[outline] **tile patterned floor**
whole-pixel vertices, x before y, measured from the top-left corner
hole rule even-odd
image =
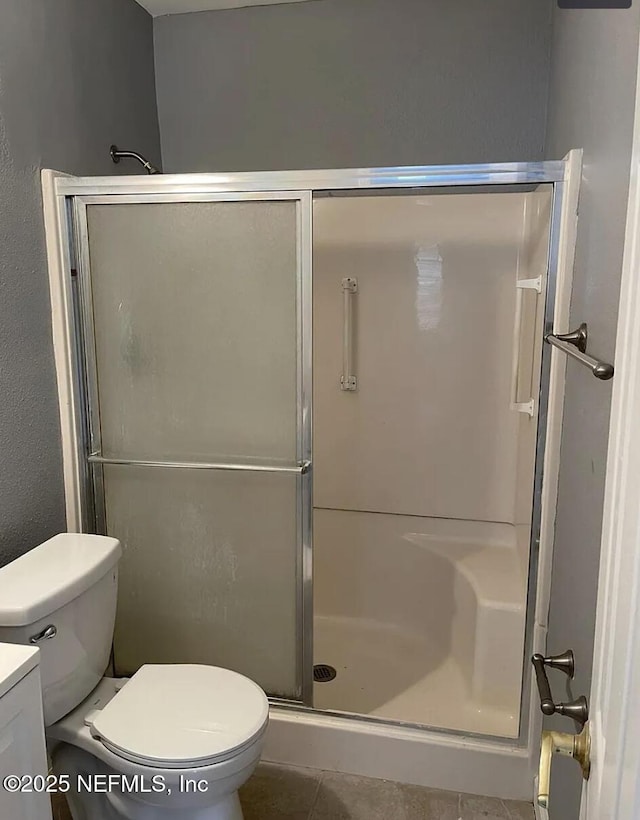
[[[245,820],[535,820],[532,805],[524,802],[510,801],[446,792],[343,774],[263,763],[240,792]],[[71,820],[66,808],[60,801],[54,807],[54,820]]]
[[[246,820],[534,820],[532,804],[471,796],[337,773],[263,763],[240,793]]]

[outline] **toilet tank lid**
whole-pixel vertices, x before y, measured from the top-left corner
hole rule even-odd
[[[87,590],[115,566],[121,555],[120,543],[117,539],[104,536],[75,533],[64,533],[55,536],[0,569],[0,627],[24,626],[37,622],[71,601]]]

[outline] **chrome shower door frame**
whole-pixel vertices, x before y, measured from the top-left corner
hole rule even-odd
[[[189,202],[251,198],[299,198],[301,202],[300,247],[299,321],[298,410],[298,455],[300,462],[312,460],[312,212],[311,197],[337,191],[360,193],[399,189],[420,193],[435,189],[454,193],[481,186],[497,191],[548,184],[553,188],[549,238],[544,321],[544,335],[553,331],[559,258],[562,207],[566,189],[567,160],[556,161],[445,166],[419,166],[360,169],[141,176],[68,178],[56,179],[56,194],[72,204],[66,212],[69,223],[60,233],[64,236],[75,222],[75,264],[81,280],[87,282],[88,251],[86,231],[86,204],[107,203]],[[547,432],[547,419],[552,353],[551,346],[542,344],[537,426],[535,472],[529,560],[529,572],[519,738],[515,742],[519,748],[528,748],[530,736],[531,685],[527,659],[533,648],[542,508],[543,470]],[[274,698],[274,704],[303,712],[315,712],[312,705],[313,682],[312,468],[300,474],[298,498],[300,578],[298,600],[302,694],[300,702],[285,702]],[[456,731],[350,713],[323,712],[344,719],[421,729],[449,735],[464,734]],[[95,427],[96,399],[89,382],[85,404],[90,420],[84,458],[96,452]],[[101,465],[90,465],[95,485],[83,494],[85,510],[90,506],[87,499],[101,493]],[[88,345],[80,340],[80,353],[75,360],[76,389],[83,394],[82,351]],[[514,740],[482,735],[483,742],[513,746]],[[81,288],[85,314],[91,297]],[[88,375],[95,364],[89,358],[85,364]],[[80,440],[84,431],[76,429]]]
[[[88,479],[83,498],[83,525],[98,533],[107,533],[103,464],[115,464],[159,468],[194,469],[285,474],[296,474],[296,508],[297,552],[296,556],[297,636],[296,678],[300,700],[291,702],[311,703],[313,683],[312,576],[312,513],[311,346],[312,340],[311,315],[311,195],[308,191],[264,192],[150,193],[104,194],[97,192],[73,197],[72,216],[75,268],[78,283],[80,326],[75,328],[77,350],[74,358],[79,363],[75,381],[86,413],[86,423],[79,433],[84,435],[83,458]],[[201,462],[159,461],[103,457],[100,429],[100,415],[87,213],[87,208],[93,205],[185,203],[209,202],[288,201],[297,203],[296,214],[296,339],[297,361],[296,384],[296,463],[291,465],[225,461]]]

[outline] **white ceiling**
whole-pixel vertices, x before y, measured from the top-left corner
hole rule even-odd
[[[306,0],[136,0],[142,6],[154,16],[211,10],[245,7],[246,6],[267,5],[281,3],[302,2]]]

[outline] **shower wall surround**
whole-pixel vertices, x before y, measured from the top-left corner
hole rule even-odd
[[[377,511],[405,515],[514,523],[515,493],[518,458],[518,431],[521,415],[510,408],[516,280],[533,278],[526,269],[531,241],[524,225],[529,198],[542,197],[546,204],[541,233],[548,243],[549,191],[534,194],[466,194],[325,198],[314,202],[314,304],[315,338],[314,378],[316,506]],[[342,276],[357,277],[357,392],[350,394],[336,389],[342,342]],[[547,245],[534,273],[545,274]],[[533,328],[529,328],[527,354],[532,350]],[[527,429],[534,427],[527,415]]]

